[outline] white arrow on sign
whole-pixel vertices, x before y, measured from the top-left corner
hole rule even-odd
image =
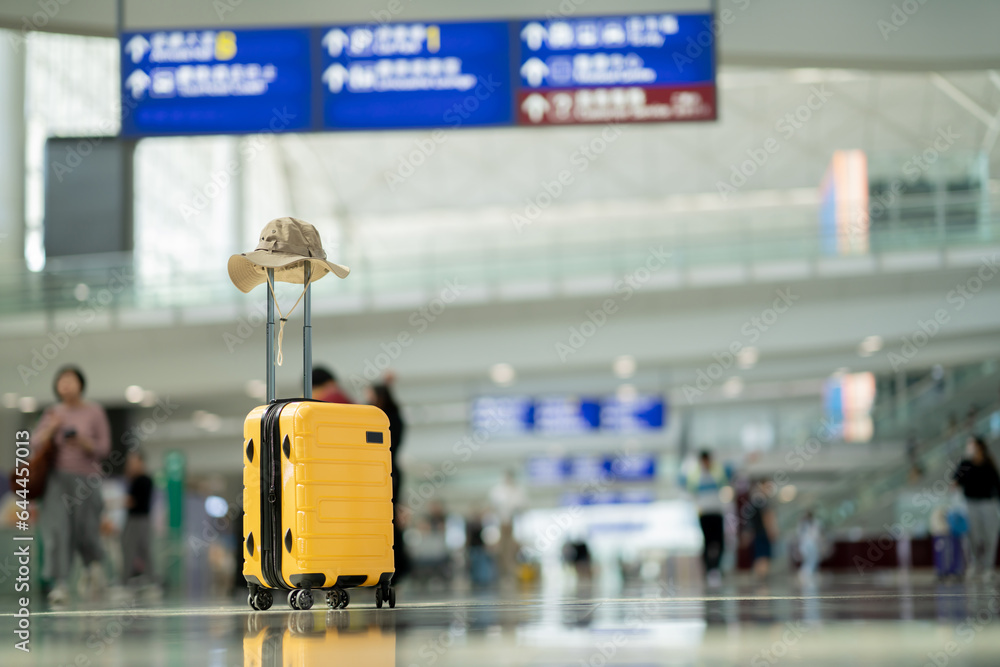
[[[532,93],[524,100],[521,107],[528,115],[531,122],[536,123],[540,122],[544,119],[546,112],[552,107],[545,97],[536,93]]]
[[[127,50],[134,65],[138,63],[143,59],[151,44],[141,35],[135,35],[126,43],[125,48]]]
[[[530,86],[535,87],[539,86],[543,81],[545,76],[549,73],[549,68],[544,62],[537,58],[531,58],[524,64],[520,70],[520,74],[526,78]]]
[[[329,91],[335,94],[341,92],[345,84],[349,78],[349,70],[339,63],[334,63],[325,70],[322,76],[322,81],[327,84]]]
[[[539,22],[531,22],[525,26],[520,35],[527,43],[529,49],[536,51],[542,47],[544,40],[547,36],[547,31]]]
[[[326,33],[322,40],[322,44],[327,50],[330,57],[339,57],[350,41],[348,36],[343,30],[337,29],[333,29]]]
[[[135,70],[125,81],[126,86],[130,88],[131,96],[136,99],[141,99],[144,95],[150,84],[151,79],[143,70]]]

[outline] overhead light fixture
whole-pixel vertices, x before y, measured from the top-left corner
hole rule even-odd
[[[737,363],[739,367],[744,370],[747,370],[754,367],[757,363],[759,358],[759,352],[756,347],[748,346],[742,348],[737,354]]]
[[[125,391],[125,397],[127,401],[134,404],[142,402],[145,393],[142,387],[137,385],[129,385]]]
[[[514,367],[507,363],[496,363],[490,369],[489,374],[492,381],[496,384],[502,386],[508,386],[514,383],[516,376]]]
[[[254,379],[247,382],[245,386],[245,390],[248,396],[252,398],[262,400],[266,398],[266,385],[264,381],[258,379]]]
[[[616,376],[621,379],[627,379],[631,377],[635,374],[637,367],[636,361],[634,357],[630,355],[623,355],[618,357],[617,357],[613,363],[613,371]]]
[[[152,407],[156,404],[157,398],[156,394],[150,390],[144,390],[142,398],[139,404],[143,407]]]
[[[789,484],[781,488],[779,492],[779,498],[781,502],[787,503],[792,501],[796,498],[797,494],[797,488],[793,485]]]
[[[860,344],[858,350],[859,355],[863,357],[868,357],[879,351],[883,348],[883,340],[881,336],[873,335],[865,338]]]
[[[33,413],[37,411],[37,400],[33,397],[26,396],[18,398],[18,407],[22,413]]]
[[[18,399],[19,397],[17,393],[10,392],[3,394],[2,401],[5,408],[10,409],[15,409],[18,405]]]
[[[734,376],[726,380],[722,387],[723,394],[729,398],[733,398],[741,394],[744,388],[744,382],[740,377]]]
[[[73,294],[76,300],[82,302],[86,301],[89,297],[90,293],[90,287],[84,283],[80,283],[75,286]]]

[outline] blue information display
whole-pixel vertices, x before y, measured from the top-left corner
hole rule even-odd
[[[592,123],[709,120],[716,118],[714,33],[711,14],[646,14],[616,17],[576,17],[514,21],[420,22],[271,29],[216,28],[121,33],[122,134],[127,136],[438,128]]]
[[[474,23],[423,23],[333,27],[322,31],[323,122],[326,129],[438,128],[460,126],[505,125],[513,123],[509,24],[505,22],[478,22]]]
[[[314,126],[311,107],[313,76],[310,57],[311,31],[307,29],[281,30],[184,30],[146,33],[126,33],[121,36],[122,104],[122,135],[129,136],[168,134],[241,133],[309,130]]]
[[[564,435],[597,431],[600,427],[601,404],[597,399],[580,399],[573,397],[556,396],[537,399],[535,410],[535,429],[538,433]]]
[[[564,484],[583,484],[595,482],[644,482],[653,481],[656,477],[656,459],[654,455],[646,453],[623,456],[582,456],[566,458],[554,457],[538,457],[529,459],[524,472],[529,483],[540,486]]]
[[[558,395],[534,398],[530,397],[480,397],[473,402],[472,417],[472,429],[507,435],[523,435],[532,434],[554,436],[578,435],[601,432],[610,433],[633,433],[663,429],[666,423],[667,407],[662,395],[639,395],[625,400],[614,396],[601,398],[581,398],[573,396]]]
[[[673,85],[695,83],[712,83],[714,79],[714,55],[710,42],[708,48],[700,46],[694,40],[709,28],[705,23],[708,15],[650,15],[644,16],[561,19],[522,22],[520,30],[521,50],[519,69],[522,87],[534,89],[591,87],[598,86]]]
[[[563,124],[570,123],[702,120],[715,118],[715,62],[711,14],[679,14],[618,16],[523,21],[519,27],[520,44],[518,110],[521,124]]]
[[[624,433],[629,432],[637,432],[662,429],[665,423],[666,404],[661,396],[638,396],[627,400],[612,398],[605,400],[601,406],[600,421],[602,428],[608,431]]]

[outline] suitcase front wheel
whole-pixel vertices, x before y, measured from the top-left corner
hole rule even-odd
[[[265,589],[258,589],[256,592],[252,593],[248,596],[248,603],[254,610],[264,611],[270,608],[273,603],[273,598],[271,593]]]
[[[308,610],[312,608],[313,604],[313,598],[310,590],[302,589],[298,589],[290,592],[288,596],[288,601],[291,608],[298,610]]]
[[[349,595],[347,591],[339,588],[334,588],[327,592],[327,604],[332,609],[343,609],[347,607],[350,601]]]

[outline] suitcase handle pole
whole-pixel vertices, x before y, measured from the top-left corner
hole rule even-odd
[[[266,394],[268,403],[272,402],[276,397],[275,381],[274,348],[273,340],[274,334],[274,299],[270,287],[267,291],[266,334]],[[268,267],[267,272],[267,279],[270,285],[274,285],[274,269]]]
[[[308,399],[312,398],[312,367],[311,314],[311,266],[309,262],[305,262],[304,275],[305,290],[304,299],[303,356],[303,398]],[[274,352],[274,316],[275,308],[273,292],[268,288],[267,293],[266,336],[266,381],[267,403],[272,402],[276,397],[276,374]],[[274,283],[274,269],[267,269],[267,279],[272,286]]]
[[[312,399],[312,360],[311,319],[311,263],[307,261],[304,265],[304,281],[305,285],[304,306],[303,343],[303,398]]]

